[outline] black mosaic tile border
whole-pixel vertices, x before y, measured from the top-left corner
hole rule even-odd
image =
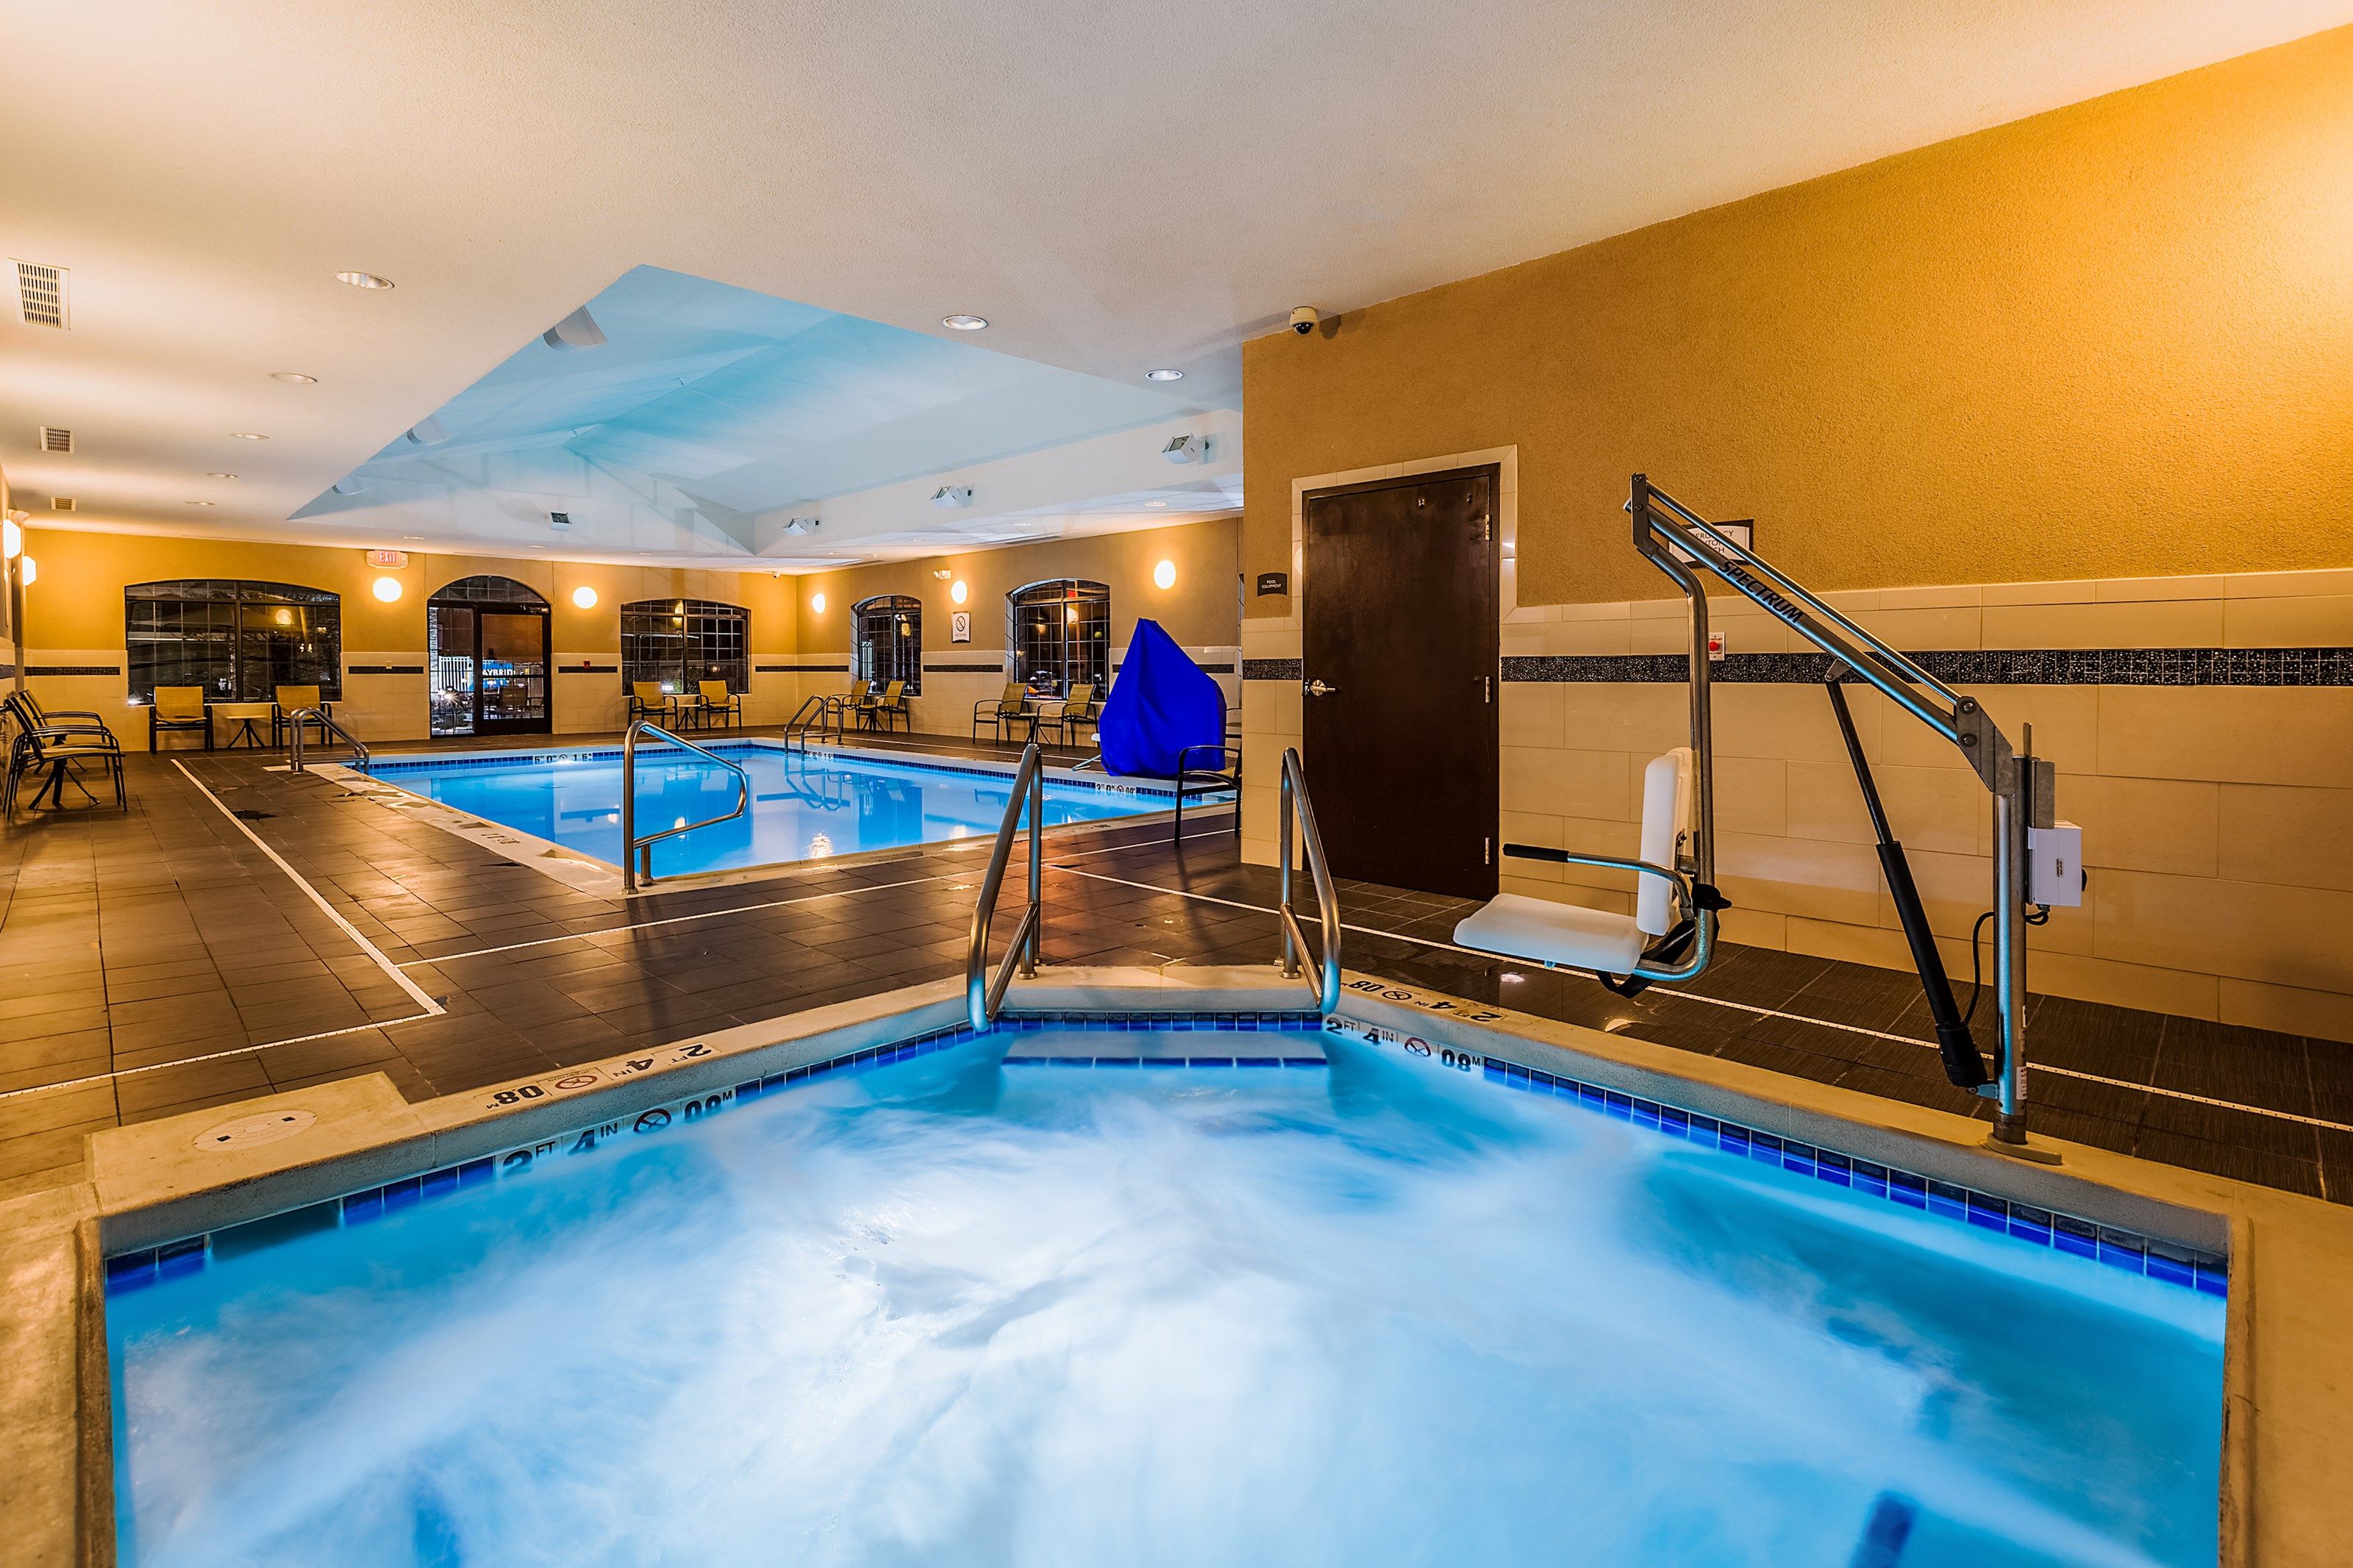
[[[848,664],[782,664],[778,665],[758,665],[754,667],[757,673],[847,673]]]
[[[1002,660],[985,663],[925,663],[923,668],[924,673],[980,673],[1001,674],[1004,668]]]
[[[2353,687],[2353,648],[2205,648],[1991,649],[1927,650],[1905,655],[1928,673],[1947,683],[1973,685],[2044,685]],[[1520,683],[1684,683],[1689,678],[1689,657],[1683,654],[1609,656],[1513,656],[1502,659],[1503,680]],[[1827,654],[1783,653],[1730,654],[1712,665],[1712,679],[1724,684],[1820,684],[1831,662]],[[1291,665],[1292,674],[1265,679],[1297,679],[1297,661],[1264,661]]]
[[[1298,680],[1303,679],[1303,660],[1299,658],[1244,658],[1240,667],[1243,680]],[[1505,679],[1513,679],[1507,674]]]
[[[402,676],[421,676],[426,672],[424,665],[355,665],[346,667],[346,675]]]
[[[557,673],[620,674],[620,667],[617,665],[602,665],[591,663],[585,663],[580,665],[556,666]]]

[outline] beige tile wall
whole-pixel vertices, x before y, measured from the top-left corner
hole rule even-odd
[[[1970,689],[2016,744],[2025,725],[2059,770],[2058,814],[2083,826],[2090,883],[2082,910],[2062,910],[2030,936],[2031,984],[2043,992],[2349,1040],[2353,1034],[2353,688],[1990,687]],[[1731,940],[1903,968],[1909,961],[1883,887],[1866,816],[1824,696],[1817,687],[1726,684],[1715,687],[1719,879],[1736,904],[1725,925]],[[1905,589],[1831,595],[1841,609],[1898,648],[2353,646],[2353,572],[2324,572]],[[1505,837],[1632,854],[1640,766],[1686,738],[1686,689],[1679,684],[1506,683],[1503,689],[1503,808]],[[1966,979],[1969,925],[1989,900],[1989,800],[1953,747],[1867,689],[1850,696],[1894,830],[1905,845],[1948,964]],[[1517,608],[1503,627],[1505,656],[1679,652],[1689,645],[1681,600]],[[1300,740],[1296,686],[1260,680],[1247,687],[1246,858],[1273,858],[1273,754]],[[1629,906],[1630,879],[1605,872],[1509,861],[1506,889],[1620,910]],[[1805,651],[1810,645],[1744,600],[1710,601],[1730,653]],[[1275,622],[1245,622],[1245,658],[1297,658],[1297,629]]]

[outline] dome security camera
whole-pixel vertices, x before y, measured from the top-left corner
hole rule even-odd
[[[1322,317],[1317,308],[1310,306],[1301,306],[1293,309],[1288,319],[1292,329],[1298,335],[1307,335],[1320,324]]]

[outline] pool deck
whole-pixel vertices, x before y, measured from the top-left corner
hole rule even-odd
[[[77,1180],[91,1131],[372,1071],[416,1100],[959,972],[977,867],[977,845],[934,847],[855,866],[813,865],[755,883],[662,890],[631,901],[573,890],[507,857],[320,780],[269,771],[275,756],[192,752],[129,758],[130,807],[17,814],[0,845],[0,1197]],[[1943,1082],[1916,981],[1907,973],[1730,945],[1701,981],[1624,1001],[1586,978],[1535,970],[1450,945],[1464,900],[1346,881],[1340,888],[1352,963],[1394,979],[1957,1114],[1984,1116],[1987,1105]],[[2037,994],[2030,1010],[2031,1124],[2041,1133],[2341,1202],[2353,1196],[2353,1046]],[[1163,825],[1108,825],[1056,839],[1043,940],[1050,964],[1257,961],[1272,952],[1272,871],[1240,863],[1229,815],[1188,816],[1181,847]],[[860,742],[1002,761],[1016,751],[931,737]]]
[[[228,1111],[201,1108],[94,1136],[84,1178],[0,1203],[0,1501],[25,1562],[92,1563],[110,1561],[111,1509],[100,1258],[568,1133],[657,1105],[955,1026],[964,1010],[961,983],[939,979],[756,1023],[680,1037],[650,1069],[627,1055],[414,1101],[375,1073],[286,1092]],[[1341,1013],[1352,1026],[1527,1060],[1593,1081],[1996,1194],[2231,1254],[2221,1561],[2226,1565],[2337,1563],[2353,1517],[2340,1478],[2353,1471],[2353,1338],[2341,1333],[2337,1306],[2353,1288],[2353,1214],[2344,1206],[2085,1146],[2068,1146],[2057,1170],[1987,1152],[1982,1121],[1640,1038],[1553,1020],[1350,971]],[[1164,965],[1056,969],[1014,987],[1008,1009],[1260,1010],[1308,1005],[1304,985],[1277,977],[1270,966]],[[222,1134],[248,1117],[309,1119],[284,1134],[245,1141]]]

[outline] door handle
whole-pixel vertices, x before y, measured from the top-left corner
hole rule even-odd
[[[1337,693],[1339,689],[1318,679],[1305,681],[1302,690],[1307,695],[1321,697]]]

